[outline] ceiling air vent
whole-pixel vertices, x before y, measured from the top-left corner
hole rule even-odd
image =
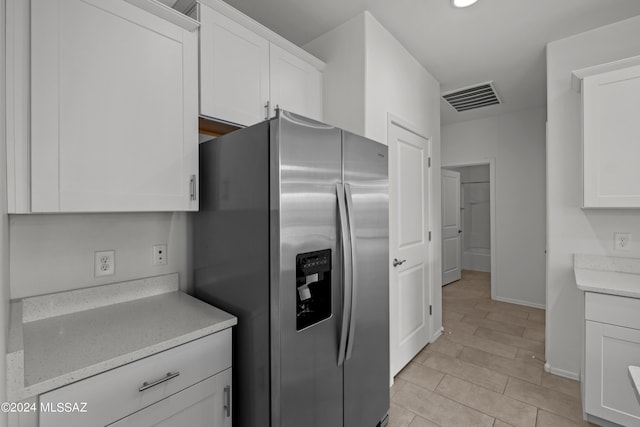
[[[459,112],[471,110],[501,103],[501,101],[496,91],[492,81],[483,83],[452,91],[443,94],[442,96],[444,100]]]

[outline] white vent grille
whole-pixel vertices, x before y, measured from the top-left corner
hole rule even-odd
[[[442,96],[446,102],[452,106],[456,111],[461,112],[493,105],[500,104],[501,101],[494,86],[492,81],[444,93]]]

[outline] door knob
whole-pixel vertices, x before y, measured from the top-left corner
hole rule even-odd
[[[399,265],[401,265],[406,262],[406,258],[405,260],[398,261],[397,257],[396,259],[395,257],[393,261],[393,266],[396,267]]]

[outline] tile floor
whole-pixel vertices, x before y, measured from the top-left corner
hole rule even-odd
[[[544,310],[490,300],[490,274],[463,270],[462,279],[443,288],[443,335],[423,349],[396,377],[391,392],[390,427],[473,426],[532,426],[541,427],[588,426],[582,419],[579,382],[544,373],[544,352],[545,316]]]

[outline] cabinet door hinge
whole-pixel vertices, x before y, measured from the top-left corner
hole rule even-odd
[[[428,233],[428,240],[431,241],[432,239],[432,233],[430,230]]]
[[[431,157],[428,157],[428,167],[431,167]]]
[[[432,315],[432,305],[430,305],[429,308],[429,315]]]

